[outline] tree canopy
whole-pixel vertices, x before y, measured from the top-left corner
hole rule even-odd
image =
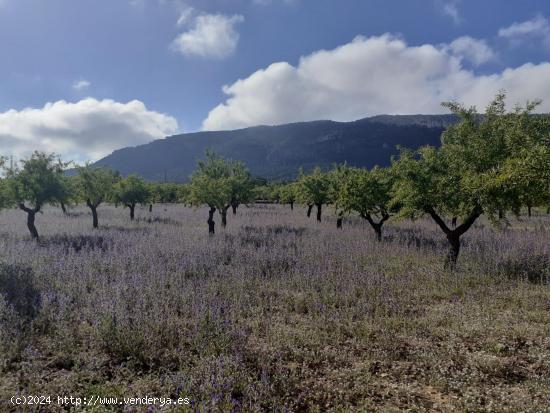
[[[535,135],[548,136],[548,122],[530,114],[536,105],[528,104],[523,108],[517,108],[512,112],[505,112],[505,95],[501,92],[491,103],[482,117],[474,108],[467,109],[456,103],[444,104],[454,113],[460,117],[460,122],[451,126],[443,133],[441,147],[424,147],[416,151],[402,150],[399,159],[393,161],[392,168],[397,178],[393,188],[393,204],[401,207],[401,216],[413,217],[426,214],[432,217],[445,234],[452,247],[446,260],[448,265],[454,266],[460,250],[460,238],[473,224],[481,214],[487,214],[491,220],[496,221],[503,211],[517,211],[527,190],[521,183],[522,168],[514,169],[509,166],[518,164],[522,151],[528,154],[528,170],[541,179],[534,181],[544,183],[544,173],[536,172],[543,167],[546,150],[531,143],[533,136],[533,128],[540,131]],[[461,218],[462,222],[452,230],[444,219],[448,216]],[[542,162],[537,155],[542,152]]]
[[[301,171],[297,182],[298,190],[298,201],[302,204],[310,206],[314,204],[317,208],[317,220],[321,222],[322,205],[329,203],[330,199],[330,181],[326,173],[322,172],[321,168],[317,167],[311,173],[306,174]]]
[[[95,168],[89,165],[85,165],[77,168],[78,171],[77,184],[79,198],[81,198],[91,210],[93,219],[93,227],[97,229],[98,225],[97,207],[104,202],[113,199],[114,195],[114,186],[118,179],[118,175],[109,169],[105,168]]]
[[[118,181],[114,186],[113,192],[115,201],[122,204],[130,209],[130,219],[133,220],[135,216],[135,206],[138,204],[145,204],[149,198],[149,189],[145,181],[136,175],[129,175],[129,176]]]
[[[10,201],[18,205],[20,209],[26,212],[28,216],[27,223],[28,228],[33,238],[38,238],[38,233],[34,224],[35,214],[40,211],[45,204],[54,204],[66,201],[68,194],[63,180],[64,168],[69,164],[61,163],[54,154],[48,154],[41,152],[34,152],[29,158],[22,160],[20,169],[16,166],[8,170],[5,183],[7,196]]]
[[[382,234],[382,225],[390,218],[391,208],[390,204],[391,198],[391,189],[393,184],[392,173],[387,169],[375,167],[371,170],[356,168],[348,168],[345,175],[345,179],[342,179],[335,195],[335,202],[341,209],[347,213],[355,212],[364,219],[367,220],[377,234],[378,240],[381,240]]]

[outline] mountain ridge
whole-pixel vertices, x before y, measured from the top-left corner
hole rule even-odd
[[[169,136],[138,146],[122,148],[97,161],[93,165],[108,167],[127,175],[135,172],[150,181],[185,182],[195,168],[197,160],[203,157],[206,149],[210,148],[223,156],[245,162],[254,175],[272,180],[290,179],[295,177],[300,167],[308,170],[318,165],[326,169],[335,163],[345,162],[354,166],[367,167],[388,165],[392,156],[397,154],[397,145],[414,149],[423,145],[438,145],[444,128],[458,120],[455,115],[380,115],[347,122],[323,120],[275,125],[261,125],[226,131],[213,131],[195,132]]]

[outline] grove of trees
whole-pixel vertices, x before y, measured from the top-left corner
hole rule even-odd
[[[229,207],[236,215],[238,207],[257,201],[289,204],[292,211],[296,203],[306,207],[308,217],[315,206],[317,221],[321,222],[323,207],[329,205],[334,208],[337,228],[342,228],[344,219],[352,214],[361,217],[372,227],[378,241],[383,242],[383,225],[390,219],[430,217],[445,235],[449,248],[445,261],[445,267],[454,268],[460,255],[461,238],[483,214],[493,223],[506,219],[507,214],[519,214],[522,208],[527,208],[529,216],[533,207],[550,208],[550,115],[533,114],[540,102],[530,102],[506,112],[504,94],[500,92],[482,114],[456,103],[444,103],[460,120],[443,132],[440,147],[425,146],[416,150],[402,149],[389,167],[366,169],[337,164],[329,171],[317,167],[308,173],[300,171],[296,182],[266,183],[254,178],[242,162],[221,157],[209,150],[186,184],[146,182],[136,175],[124,177],[113,171],[88,165],[76,167],[76,175],[66,175],[68,164],[63,163],[52,154],[37,152],[16,164],[8,166],[5,158],[0,157],[0,167],[5,171],[0,180],[0,208],[17,207],[27,214],[27,226],[32,238],[39,239],[39,234],[35,224],[36,215],[46,204],[59,205],[65,212],[67,205],[83,203],[90,209],[93,229],[99,227],[98,207],[108,202],[127,207],[130,212],[130,219],[134,221],[136,204],[148,205],[151,213],[154,203],[181,202],[197,208],[208,207],[208,233],[215,234],[215,213],[219,212],[222,228],[226,227]]]

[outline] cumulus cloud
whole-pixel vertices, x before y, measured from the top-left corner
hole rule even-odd
[[[64,159],[82,162],[88,160],[96,160],[121,147],[138,145],[176,133],[178,126],[174,117],[148,110],[142,102],[135,100],[124,104],[110,100],[99,100],[89,98],[73,103],[61,100],[53,103],[48,103],[42,108],[28,108],[21,110],[10,110],[0,114],[0,143],[4,151],[3,155],[13,154],[17,157],[25,156],[36,150],[59,153]]]
[[[550,111],[550,63],[529,64],[488,75],[478,75],[464,68],[462,59],[448,50],[449,45],[439,46],[429,45],[409,46],[400,38],[387,34],[368,38],[358,37],[351,42],[332,50],[323,50],[301,58],[297,67],[285,62],[275,63],[223,88],[229,99],[212,109],[203,123],[203,129],[210,130],[236,128],[260,124],[273,124],[320,119],[348,121],[371,115],[387,113],[394,114],[441,113],[445,110],[440,105],[441,101],[456,100],[483,108],[501,88],[507,90],[512,103],[538,98],[546,99],[543,108]]]
[[[456,39],[448,45],[448,50],[453,54],[469,61],[475,66],[479,66],[496,58],[496,54],[485,40],[475,39],[469,36],[463,36]]]
[[[543,15],[536,15],[533,19],[518,23],[517,21],[508,27],[500,29],[498,33],[500,37],[507,38],[511,40],[514,44],[518,44],[526,40],[530,40],[534,38],[542,40],[546,47],[550,47],[550,23]]]
[[[91,83],[88,81],[83,79],[73,83],[72,87],[74,90],[81,91],[87,89],[91,86]]]
[[[219,59],[224,58],[234,53],[240,37],[235,26],[244,21],[244,17],[240,15],[229,16],[221,14],[205,14],[197,17],[194,22],[194,26],[189,30],[178,35],[172,44],[173,49],[187,56],[199,56],[205,58],[215,58]]]

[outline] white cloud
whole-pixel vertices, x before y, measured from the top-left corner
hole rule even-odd
[[[99,100],[88,98],[74,103],[63,101],[48,103],[42,108],[27,108],[19,111],[13,109],[0,114],[0,143],[5,155],[12,154],[18,157],[26,156],[36,150],[56,153],[62,155],[63,159],[77,161],[96,160],[121,147],[138,145],[176,133],[178,126],[174,117],[148,110],[142,102],[135,100],[124,104],[110,100]]]
[[[195,10],[191,7],[186,7],[181,10],[180,13],[179,17],[177,21],[177,26],[183,26],[189,22]]]
[[[78,91],[81,91],[87,89],[91,86],[91,83],[88,81],[83,79],[73,83],[72,88]]]
[[[481,65],[495,59],[496,54],[493,50],[487,43],[485,40],[475,39],[469,36],[463,36],[456,39],[448,45],[448,50],[453,54],[469,61],[475,66]]]
[[[240,15],[227,16],[220,14],[207,14],[201,15],[196,18],[192,29],[177,36],[172,45],[174,49],[188,56],[198,56],[206,58],[216,58],[220,59],[233,54],[237,46],[239,39],[239,34],[235,28],[237,24],[244,21],[244,17]]]
[[[510,26],[499,30],[498,36],[510,39],[513,43],[518,44],[525,40],[536,38],[542,40],[545,45],[550,48],[550,23],[543,15],[538,15],[530,20],[519,23],[515,22]]]
[[[400,38],[386,34],[378,37],[358,37],[351,42],[333,50],[323,50],[301,58],[296,67],[284,62],[275,63],[223,88],[229,99],[213,109],[203,123],[204,130],[237,128],[260,124],[273,124],[320,119],[348,121],[371,115],[387,113],[394,114],[441,113],[447,111],[439,105],[442,101],[457,100],[483,109],[492,97],[501,89],[507,89],[511,102],[523,102],[527,99],[545,98],[543,109],[550,111],[550,63],[529,64],[488,75],[478,75],[462,66],[462,58],[455,56],[448,51],[448,45],[440,46],[429,45],[409,46]]]
[[[441,12],[452,19],[454,23],[458,25],[463,21],[458,8],[458,5],[461,0],[437,0],[437,4],[440,8]]]

